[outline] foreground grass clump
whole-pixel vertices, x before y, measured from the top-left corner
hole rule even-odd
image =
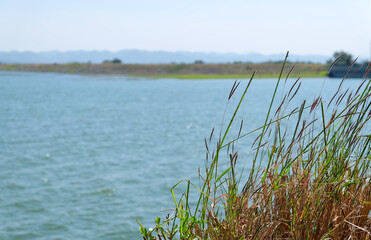
[[[176,199],[174,191],[183,181],[175,185],[171,190],[175,203],[175,208],[162,223],[157,217],[154,229],[146,229],[141,225],[140,231],[145,239],[371,239],[371,174],[370,170],[371,150],[371,79],[364,79],[356,90],[342,90],[343,80],[331,100],[324,102],[321,96],[309,103],[305,100],[301,105],[291,109],[290,103],[300,88],[299,78],[284,96],[278,100],[277,91],[288,54],[287,55],[270,102],[265,121],[260,128],[245,134],[241,133],[242,123],[237,126],[241,128],[238,135],[233,141],[226,142],[237,113],[255,75],[250,79],[224,132],[221,131],[214,151],[209,151],[213,133],[205,141],[208,159],[212,160],[206,164],[205,174],[199,176],[203,183],[199,188],[187,180],[185,191],[180,199]],[[251,156],[247,161],[251,168],[245,181],[241,181],[241,170],[237,168],[238,153],[234,149],[239,139],[249,137],[253,133],[260,133],[253,143]],[[197,204],[190,205],[190,192],[193,189],[199,193]],[[240,83],[235,83],[229,95],[228,101],[232,97]],[[278,102],[278,108],[273,108],[274,102]]]

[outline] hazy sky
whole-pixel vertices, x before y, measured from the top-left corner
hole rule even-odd
[[[345,50],[363,58],[370,57],[371,31],[371,0],[204,0],[104,0],[4,0],[0,0],[0,51],[20,50],[43,51],[54,50],[111,50],[134,49],[175,51],[179,50],[194,51],[233,52],[240,53],[257,52],[265,54],[282,53],[289,49],[293,54],[319,54],[330,55],[337,50]]]

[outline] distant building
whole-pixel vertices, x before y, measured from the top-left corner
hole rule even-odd
[[[351,65],[335,64],[331,69],[328,74],[328,77],[337,78],[345,78],[343,77],[350,78],[370,78],[371,76],[371,66],[366,64],[360,65],[362,64],[355,64],[350,68]]]

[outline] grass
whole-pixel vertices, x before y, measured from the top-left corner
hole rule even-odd
[[[341,89],[345,78],[339,84],[339,88],[330,101],[325,102],[321,96],[311,102],[305,101],[291,110],[290,103],[300,88],[300,80],[296,81],[281,99],[277,94],[278,86],[290,76],[292,68],[283,79],[288,53],[282,67],[267,112],[265,120],[260,128],[248,133],[241,133],[242,123],[237,138],[227,141],[236,116],[254,78],[253,74],[242,92],[237,105],[224,131],[220,130],[219,136],[212,131],[209,137],[205,138],[206,152],[205,174],[199,174],[202,183],[199,187],[188,180],[179,181],[171,190],[174,201],[174,210],[163,221],[156,217],[154,229],[147,229],[138,221],[143,239],[324,239],[371,239],[371,183],[370,179],[371,141],[370,127],[371,109],[371,79],[364,79],[356,91]],[[237,169],[238,152],[234,151],[239,139],[249,137],[254,133],[260,133],[251,147],[253,151],[248,160],[252,167],[245,181],[241,182],[241,169]],[[235,96],[240,83],[235,82],[230,92],[228,101]],[[178,200],[174,192],[184,184],[184,193]],[[197,192],[196,204],[191,206],[191,192]],[[213,152],[211,146],[215,137],[216,145]],[[286,126],[294,126],[293,131],[289,131]],[[275,102],[279,103],[279,108],[273,108]]]
[[[142,77],[158,79],[249,79],[251,76],[251,74],[163,74],[159,75],[139,75],[139,77]],[[326,71],[321,71],[323,72],[308,72],[301,74],[292,74],[291,77],[296,78],[300,77],[305,78],[315,78],[324,77],[328,76]],[[265,73],[261,74],[256,74],[254,78],[256,79],[259,78],[277,78],[279,74],[280,73]]]

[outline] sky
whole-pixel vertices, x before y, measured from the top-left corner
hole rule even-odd
[[[229,0],[104,0],[0,0],[0,51],[45,51],[56,50],[60,51],[79,50],[106,50],[115,51],[129,49],[178,51],[251,53],[252,52],[267,54],[283,53],[288,50],[294,54],[309,54],[332,55],[335,51],[344,50],[362,58],[371,58],[371,0]]]

